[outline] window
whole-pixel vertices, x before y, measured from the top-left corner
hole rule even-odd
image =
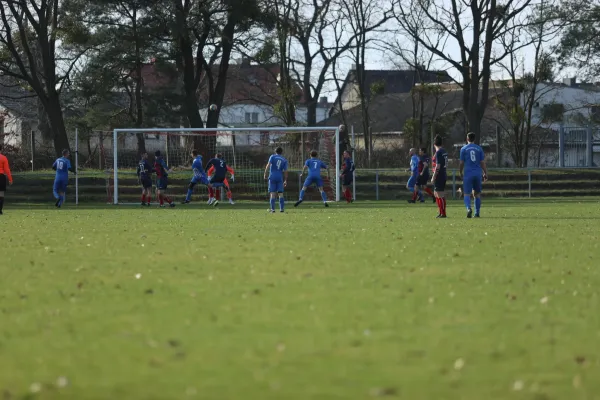
[[[550,122],[562,122],[565,111],[565,106],[561,103],[550,103],[542,105],[541,113],[542,121],[547,123]]]
[[[245,122],[249,124],[251,123],[253,124],[257,124],[258,122],[258,113],[254,112],[251,113],[247,112],[245,114]]]

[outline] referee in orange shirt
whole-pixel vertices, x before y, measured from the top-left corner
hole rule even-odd
[[[2,154],[3,146],[4,145],[0,144],[0,215],[4,214],[3,213],[4,197],[7,185],[8,184],[12,185],[13,181],[11,173],[9,166],[8,159]]]

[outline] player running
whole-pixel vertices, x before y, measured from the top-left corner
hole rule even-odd
[[[151,174],[153,173],[153,169],[148,161],[148,153],[143,153],[140,161],[137,168],[137,174],[139,183],[142,185],[142,189],[141,206],[150,206],[151,202],[152,182]]]
[[[209,196],[208,204],[211,205],[218,199],[221,197],[221,193],[220,188],[214,189],[211,187],[208,188]],[[227,190],[226,194],[229,202],[232,206],[235,204],[232,198],[232,194],[228,180],[226,177],[223,183]],[[234,182],[236,177],[234,177],[235,171],[228,165],[226,165],[227,172],[231,175],[231,181]],[[207,172],[208,176],[211,177],[215,172],[215,168],[213,165]]]
[[[430,158],[427,154],[427,148],[419,148],[419,160],[418,169],[419,175],[416,183],[416,187],[421,197],[421,202],[425,202],[422,195],[423,190],[431,197],[434,203],[437,201],[431,189],[427,186],[429,181],[430,174],[429,173],[429,166],[431,162]],[[417,200],[414,194],[413,195],[413,200]]]
[[[351,189],[352,186],[355,168],[355,165],[352,159],[349,151],[344,151],[343,155],[344,163],[342,167],[342,172],[340,176],[342,183],[344,191],[344,197],[348,203],[354,202],[352,194]]]
[[[55,204],[57,208],[61,207],[65,200],[65,196],[68,183],[68,172],[70,171],[76,173],[72,167],[69,158],[70,154],[69,150],[66,149],[62,151],[62,157],[58,158],[52,165],[52,169],[56,171],[55,180],[53,186],[53,195],[57,200]]]
[[[419,158],[417,152],[415,148],[411,148],[409,151],[409,156],[411,157],[410,162],[410,168],[411,176],[407,183],[407,188],[413,195],[412,199],[408,200],[408,203],[416,203],[417,198],[421,198],[419,191],[416,188],[419,172],[418,168],[419,164]]]
[[[159,201],[160,207],[165,207],[164,202],[167,202],[171,208],[175,207],[174,202],[166,195],[166,191],[168,187],[168,173],[170,170],[163,158],[160,151],[158,149],[155,153],[154,173],[155,172],[157,176],[157,194]]]
[[[463,146],[460,151],[460,165],[459,170],[460,176],[463,181],[463,187],[464,201],[467,211],[467,218],[473,217],[473,211],[471,207],[471,194],[473,194],[475,201],[475,213],[474,217],[478,218],[480,217],[482,182],[487,180],[487,169],[483,150],[479,145],[475,144],[475,133],[470,132],[467,136],[467,145]]]
[[[299,200],[294,205],[295,208],[304,201],[305,190],[314,183],[320,192],[325,207],[329,207],[327,200],[327,195],[323,189],[323,181],[321,177],[321,169],[326,169],[328,177],[329,179],[329,171],[328,167],[324,162],[317,158],[318,153],[315,149],[311,153],[311,158],[307,160],[301,173],[301,178],[305,173],[308,168],[308,175],[300,192]]]
[[[9,164],[7,157],[2,154],[3,146],[0,142],[0,215],[3,215],[3,209],[5,193],[7,186],[7,181],[9,185],[13,185],[13,180],[10,169]]]
[[[189,204],[191,201],[191,199],[195,185],[199,183],[206,185],[208,185],[208,181],[207,177],[203,168],[203,162],[202,157],[197,150],[193,150],[191,154],[193,159],[192,165],[192,169],[194,174],[189,184],[187,194],[185,199],[181,204]]]
[[[205,171],[207,172],[212,169],[214,171],[209,180],[208,189],[209,187],[209,192],[213,190],[214,187],[225,187],[227,191],[230,191],[229,186],[227,181],[226,183],[226,176],[228,172],[228,168],[226,163],[223,159],[221,154],[217,153],[214,158],[207,163]],[[220,203],[216,197],[215,200],[210,204],[216,207]],[[234,177],[232,173],[232,181]]]
[[[288,171],[288,162],[282,155],[283,149],[279,147],[275,150],[275,154],[271,155],[265,168],[264,175],[264,179],[268,181],[268,190],[270,194],[270,207],[269,212],[274,213],[275,211],[275,199],[278,195],[279,198],[280,212],[284,212],[285,201],[283,195],[284,189],[287,185]]]
[[[445,190],[447,175],[448,154],[442,147],[442,137],[438,135],[434,139],[434,145],[436,152],[433,161],[436,165],[433,176],[431,181],[434,185],[434,192],[439,211],[437,218],[446,218],[446,205]]]

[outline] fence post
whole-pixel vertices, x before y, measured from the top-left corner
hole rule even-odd
[[[376,200],[379,200],[379,172],[377,168],[376,173],[376,177],[375,175],[376,181]]]
[[[78,132],[78,128],[76,128],[75,135],[75,204],[78,205],[79,203],[79,184],[78,165],[78,153],[79,143]]]
[[[559,167],[563,168],[565,167],[564,163],[565,139],[564,134],[565,134],[563,125],[560,125],[559,130]]]
[[[532,184],[531,173],[531,169],[528,169],[528,197],[531,198],[532,196]]]
[[[500,131],[501,129],[499,125],[496,125],[496,149],[497,167],[500,168],[501,162],[501,154]]]
[[[454,169],[452,170],[453,174],[453,191],[452,198],[455,199],[456,199],[456,169]]]
[[[31,167],[32,173],[34,170],[34,130],[31,130],[30,135],[30,139],[31,161]]]
[[[356,146],[355,135],[354,126],[353,124],[351,128],[352,140],[352,159],[354,163],[356,163],[355,154],[355,150]],[[352,198],[355,202],[356,200],[356,175],[354,171],[353,173],[353,191]]]
[[[593,165],[593,132],[592,128],[588,125],[586,132],[587,135],[586,140],[586,158],[587,164],[586,162],[587,167],[592,167]]]

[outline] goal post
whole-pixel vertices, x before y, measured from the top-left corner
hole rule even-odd
[[[336,175],[324,181],[330,199],[340,200],[341,192],[340,170],[341,158],[339,151],[339,127],[256,127],[181,128],[180,128],[123,128],[113,130],[112,146],[113,154],[113,174],[112,201],[114,205],[130,202],[132,187],[131,180],[133,172],[139,161],[137,158],[136,137],[144,134],[146,149],[152,162],[155,148],[162,151],[169,167],[176,167],[178,171],[173,179],[177,181],[173,190],[183,190],[183,179],[189,181],[191,174],[191,152],[194,148],[194,142],[198,139],[204,144],[208,141],[211,145],[199,151],[206,157],[218,152],[222,154],[229,165],[235,169],[236,178],[232,189],[236,197],[236,188],[243,189],[244,197],[256,200],[268,198],[267,185],[262,176],[269,155],[273,154],[275,148],[281,146],[284,150],[284,157],[288,158],[290,175],[286,192],[293,196],[295,189],[296,174],[299,187],[301,183],[298,177],[306,159],[310,158],[310,150],[319,150],[319,157],[328,164],[331,171]],[[128,200],[120,195],[121,189],[126,190],[129,195]],[[130,186],[121,188],[123,181]],[[209,159],[203,159],[205,165]]]

